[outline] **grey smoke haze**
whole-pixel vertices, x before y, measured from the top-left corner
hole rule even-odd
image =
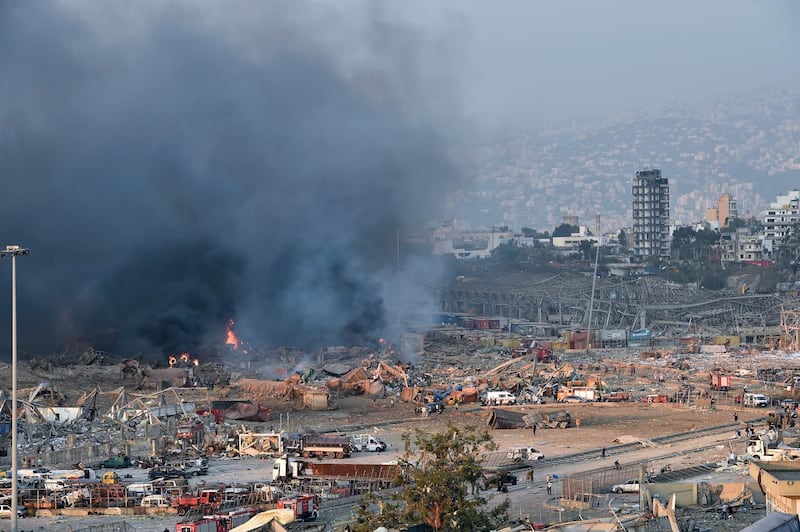
[[[678,0],[658,4],[639,0],[554,2],[456,0],[385,2],[371,0],[187,2],[32,1],[0,3],[0,182],[4,185],[0,216],[0,244],[21,243],[34,252],[20,261],[20,345],[23,350],[51,350],[64,338],[116,328],[117,350],[180,351],[219,334],[227,318],[235,318],[243,339],[265,343],[340,342],[384,332],[399,309],[419,307],[432,267],[406,256],[401,283],[394,275],[394,233],[441,214],[447,189],[464,185],[447,154],[463,140],[541,127],[544,122],[635,109],[640,106],[800,81],[800,5],[796,1]],[[8,346],[8,270],[8,260],[0,261],[0,346]]]
[[[416,70],[416,35],[412,29],[388,22],[379,10],[365,8],[358,26],[361,36],[352,37],[352,20],[335,29],[336,12],[313,4],[298,8],[293,2],[221,3],[23,2],[0,4],[0,171],[4,185],[0,224],[3,243],[20,243],[33,252],[19,261],[20,346],[22,350],[53,352],[65,339],[116,330],[114,350],[122,354],[194,351],[204,340],[222,340],[227,319],[236,319],[238,336],[255,344],[319,345],[375,340],[392,326],[405,305],[420,305],[421,285],[436,273],[407,256],[403,276],[394,275],[396,229],[404,234],[439,210],[445,191],[459,179],[439,134],[427,122],[425,105],[418,103],[423,83]],[[2,305],[1,323],[8,323],[7,305]],[[1,281],[3,301],[8,301],[7,283]],[[369,43],[371,32],[381,35],[380,43]],[[225,12],[223,6],[240,6],[241,11]]]

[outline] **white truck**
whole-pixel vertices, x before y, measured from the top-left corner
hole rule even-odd
[[[492,405],[507,405],[516,404],[517,401],[515,396],[509,392],[505,391],[488,391],[485,398],[482,400],[483,404]]]
[[[748,443],[746,449],[746,454],[749,459],[761,461],[777,461],[796,460],[800,458],[800,448],[790,447],[783,442],[781,433],[777,429],[772,429],[752,436],[748,439]]]
[[[359,451],[381,452],[386,450],[387,444],[373,435],[371,434],[358,434],[352,436],[351,440],[355,449]]]
[[[518,445],[510,447],[507,453],[507,458],[516,462],[543,460],[545,457],[543,453],[531,446]]]

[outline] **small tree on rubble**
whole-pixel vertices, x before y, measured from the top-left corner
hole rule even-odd
[[[474,530],[478,531],[495,529],[507,520],[509,504],[507,500],[491,509],[486,508],[487,499],[481,496],[479,486],[483,478],[482,455],[485,451],[497,448],[488,432],[469,426],[461,429],[449,423],[443,432],[431,433],[419,429],[403,435],[405,451],[399,462],[406,474],[404,487],[387,501],[381,501],[373,494],[365,497],[356,512],[358,521],[352,530],[359,531],[373,530],[378,526],[395,527],[402,525],[426,524],[436,531]]]

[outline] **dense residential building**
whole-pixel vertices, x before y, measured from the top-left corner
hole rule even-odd
[[[775,202],[771,202],[764,217],[764,247],[770,252],[776,251],[783,241],[786,236],[788,236],[792,228],[800,219],[800,190],[794,189],[785,194],[777,196]]]
[[[763,264],[765,259],[763,251],[763,234],[752,234],[750,229],[746,227],[741,227],[733,231],[722,232],[720,236],[720,258],[723,268],[733,263]]]
[[[565,248],[573,250],[578,248],[582,242],[587,241],[591,242],[595,245],[598,244],[602,245],[601,237],[597,236],[591,234],[586,226],[578,226],[578,232],[574,233],[568,236],[558,237],[553,237],[551,239],[553,247],[558,248]]]
[[[736,202],[733,195],[725,193],[721,195],[717,202],[716,206],[706,210],[706,221],[719,228],[724,228],[728,227],[731,221],[738,217]]]
[[[661,169],[652,169],[646,168],[637,172],[632,185],[633,201],[633,247],[635,255],[643,257],[670,257],[670,222],[669,183],[667,178],[661,176]]]

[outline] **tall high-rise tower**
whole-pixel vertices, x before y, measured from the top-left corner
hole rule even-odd
[[[670,253],[669,189],[668,178],[662,178],[660,169],[652,169],[646,168],[637,172],[632,185],[633,201],[633,234],[635,255],[645,257],[669,257]]]

